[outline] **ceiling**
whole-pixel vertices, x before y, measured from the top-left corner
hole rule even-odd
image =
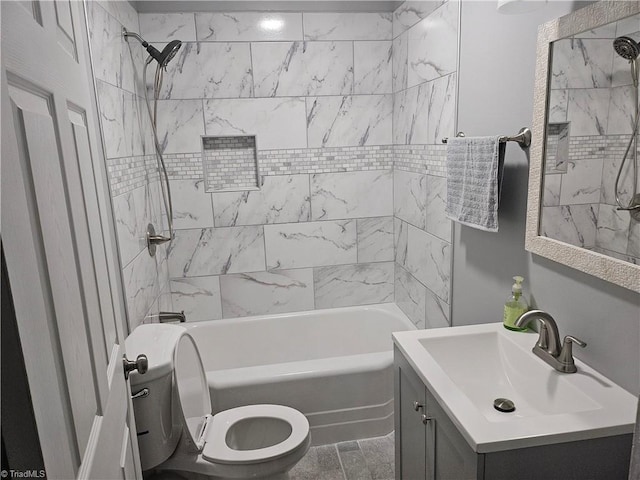
[[[139,13],[205,12],[229,11],[280,11],[313,12],[391,12],[404,2],[391,0],[326,0],[322,1],[306,0],[169,0],[133,0],[132,3]]]

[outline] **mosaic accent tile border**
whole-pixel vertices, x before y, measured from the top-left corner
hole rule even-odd
[[[607,141],[605,153],[605,159],[622,159],[631,138],[630,134],[625,135],[610,135],[606,136]],[[640,143],[636,147],[640,152]],[[631,150],[628,154],[632,155]]]
[[[303,174],[330,173],[373,170],[382,170],[391,169],[393,165],[393,145],[377,145],[373,146],[341,147],[303,149],[271,150],[258,153],[262,175]]]
[[[168,154],[164,156],[165,163],[167,170],[170,179],[201,180],[204,178],[203,164],[201,151],[196,153],[190,153]]]
[[[618,135],[603,135],[581,136],[570,136],[569,141],[569,160],[596,160],[606,158],[622,158],[632,135],[626,134],[620,134]]]
[[[159,177],[156,166],[156,159],[155,155],[143,155],[145,156],[126,157],[106,159],[106,163],[112,196],[117,196],[126,193],[155,180]]]
[[[446,176],[446,145],[438,145],[431,144],[427,145],[398,145],[394,146],[394,168],[398,170],[408,171],[414,173],[425,174],[442,177]]]
[[[260,174],[264,176],[329,173],[395,169],[443,177],[446,173],[446,145],[378,145],[373,146],[270,150],[257,153],[260,169]],[[112,192],[114,196],[130,191],[144,184],[147,180],[147,169],[154,172],[153,177],[158,176],[155,166],[155,155],[111,159],[107,161]],[[171,180],[203,180],[204,174],[202,152],[165,154],[164,161]]]
[[[569,149],[568,158],[570,161],[581,160],[595,160],[602,159],[605,155],[607,144],[607,136],[569,136]],[[615,138],[619,136],[615,136],[610,139],[615,142]]]
[[[260,172],[263,176],[329,173],[375,170],[387,170],[393,168],[393,146],[388,145],[380,146],[344,147],[307,149],[293,149],[258,151],[258,159],[260,167]],[[165,160],[170,179],[197,180],[203,178],[202,153],[194,153],[165,155]]]

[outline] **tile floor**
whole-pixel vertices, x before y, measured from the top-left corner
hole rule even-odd
[[[394,480],[394,432],[385,436],[370,438],[354,441],[349,441],[333,444],[311,447],[303,459],[286,474],[282,474],[269,480],[279,480]],[[144,475],[144,480],[204,480],[211,477],[194,473],[165,471],[157,472],[148,471]]]
[[[312,447],[306,455],[288,474],[289,480],[394,480],[394,436],[393,432],[385,436]]]

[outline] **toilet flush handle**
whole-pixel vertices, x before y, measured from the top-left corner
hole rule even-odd
[[[124,374],[125,380],[127,380],[131,371],[137,370],[139,374],[143,374],[147,372],[148,368],[148,360],[145,354],[139,354],[134,362],[127,359],[126,355],[123,355],[123,362]]]
[[[145,387],[141,390],[137,392],[132,394],[131,397],[132,400],[149,396],[149,389]]]

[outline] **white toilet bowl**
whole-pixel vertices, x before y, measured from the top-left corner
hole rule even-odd
[[[185,478],[240,479],[268,477],[284,473],[294,466],[308,451],[310,444],[309,423],[303,414],[292,408],[279,405],[249,405],[211,414],[211,400],[197,346],[185,328],[176,325],[152,324],[139,326],[126,341],[127,354],[132,358],[142,353],[148,356],[149,368],[145,375],[134,373],[130,376],[133,394],[148,388],[148,395],[134,399],[135,418],[143,470],[174,471]]]

